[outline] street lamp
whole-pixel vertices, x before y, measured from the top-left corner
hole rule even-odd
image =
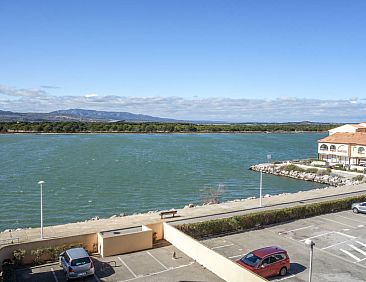
[[[312,268],[313,252],[313,248],[315,244],[311,239],[306,239],[305,242],[306,245],[310,246],[310,255],[309,272],[309,280],[307,281],[311,282],[312,274]]]
[[[260,203],[260,207],[262,207],[262,191],[263,173],[261,169],[260,172],[260,197],[259,195]],[[269,162],[271,158],[271,156],[269,153],[267,156],[267,161]]]
[[[44,181],[39,181],[38,184],[39,184],[41,189],[40,188],[41,194],[40,193],[41,197],[40,199],[41,201],[41,239],[43,239],[43,184],[46,182]]]

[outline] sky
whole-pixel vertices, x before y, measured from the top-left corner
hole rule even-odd
[[[127,112],[187,120],[207,120],[241,122],[251,121],[266,122],[301,121],[305,120],[325,122],[360,122],[366,120],[366,1],[362,0],[220,0],[168,0],[164,1],[120,0],[116,1],[68,0],[43,1],[33,0],[0,0],[0,109],[21,112],[48,112],[56,110],[74,108]]]

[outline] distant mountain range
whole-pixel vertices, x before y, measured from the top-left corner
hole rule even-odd
[[[150,116],[148,115],[134,114],[127,112],[112,112],[91,110],[79,109],[70,109],[64,110],[55,111],[48,113],[20,113],[8,111],[0,111],[0,121],[26,121],[30,122],[43,121],[74,121],[97,122],[114,122],[118,121],[139,122],[185,122],[179,120],[164,118]]]
[[[192,121],[157,117],[147,115],[128,113],[130,112],[115,112],[101,111],[82,109],[70,109],[66,110],[60,110],[47,113],[22,113],[0,110],[0,122],[22,122],[20,121],[29,122],[56,121],[72,121],[95,122],[115,122],[119,121],[134,122],[149,122],[172,123],[184,123],[207,124],[230,124],[230,122],[216,121]],[[289,124],[300,125],[323,124],[329,124],[325,123],[306,121],[301,121],[299,122],[286,122],[278,123],[274,122],[270,123],[268,122],[242,122],[237,124]]]

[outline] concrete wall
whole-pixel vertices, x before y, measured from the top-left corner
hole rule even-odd
[[[126,233],[114,236],[103,236],[103,233],[98,233],[98,250],[101,256],[104,257],[121,254],[138,251],[142,250],[151,249],[153,242],[152,243],[153,230],[143,225],[142,224],[141,231],[136,232]]]
[[[218,276],[228,282],[262,282],[267,280],[249,271],[232,261],[221,255],[201,244],[201,243],[178,230],[174,227],[164,222],[164,238],[177,248]]]
[[[76,244],[81,244],[90,252],[95,252],[97,244],[97,233],[92,233],[90,234],[86,234],[67,237],[60,238],[46,239],[24,243],[14,244],[5,246],[0,249],[0,269],[1,271],[1,266],[4,259],[9,259],[13,258],[13,251],[18,249],[22,249],[26,250],[26,255],[23,261],[25,263],[32,263],[34,258],[31,254],[31,251],[42,248],[53,247],[61,247],[65,245]],[[47,259],[47,256],[42,256],[42,258]]]
[[[153,231],[153,234],[156,233],[156,235],[155,239],[158,240],[164,239],[164,233],[163,224],[162,222],[158,222],[160,223],[150,224],[145,225]]]

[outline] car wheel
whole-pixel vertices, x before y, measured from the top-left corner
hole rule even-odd
[[[356,213],[358,213],[359,212],[357,208],[353,208],[353,212]]]
[[[279,275],[280,273],[280,276],[285,276],[287,273],[287,269],[288,268],[285,267],[281,268]]]

